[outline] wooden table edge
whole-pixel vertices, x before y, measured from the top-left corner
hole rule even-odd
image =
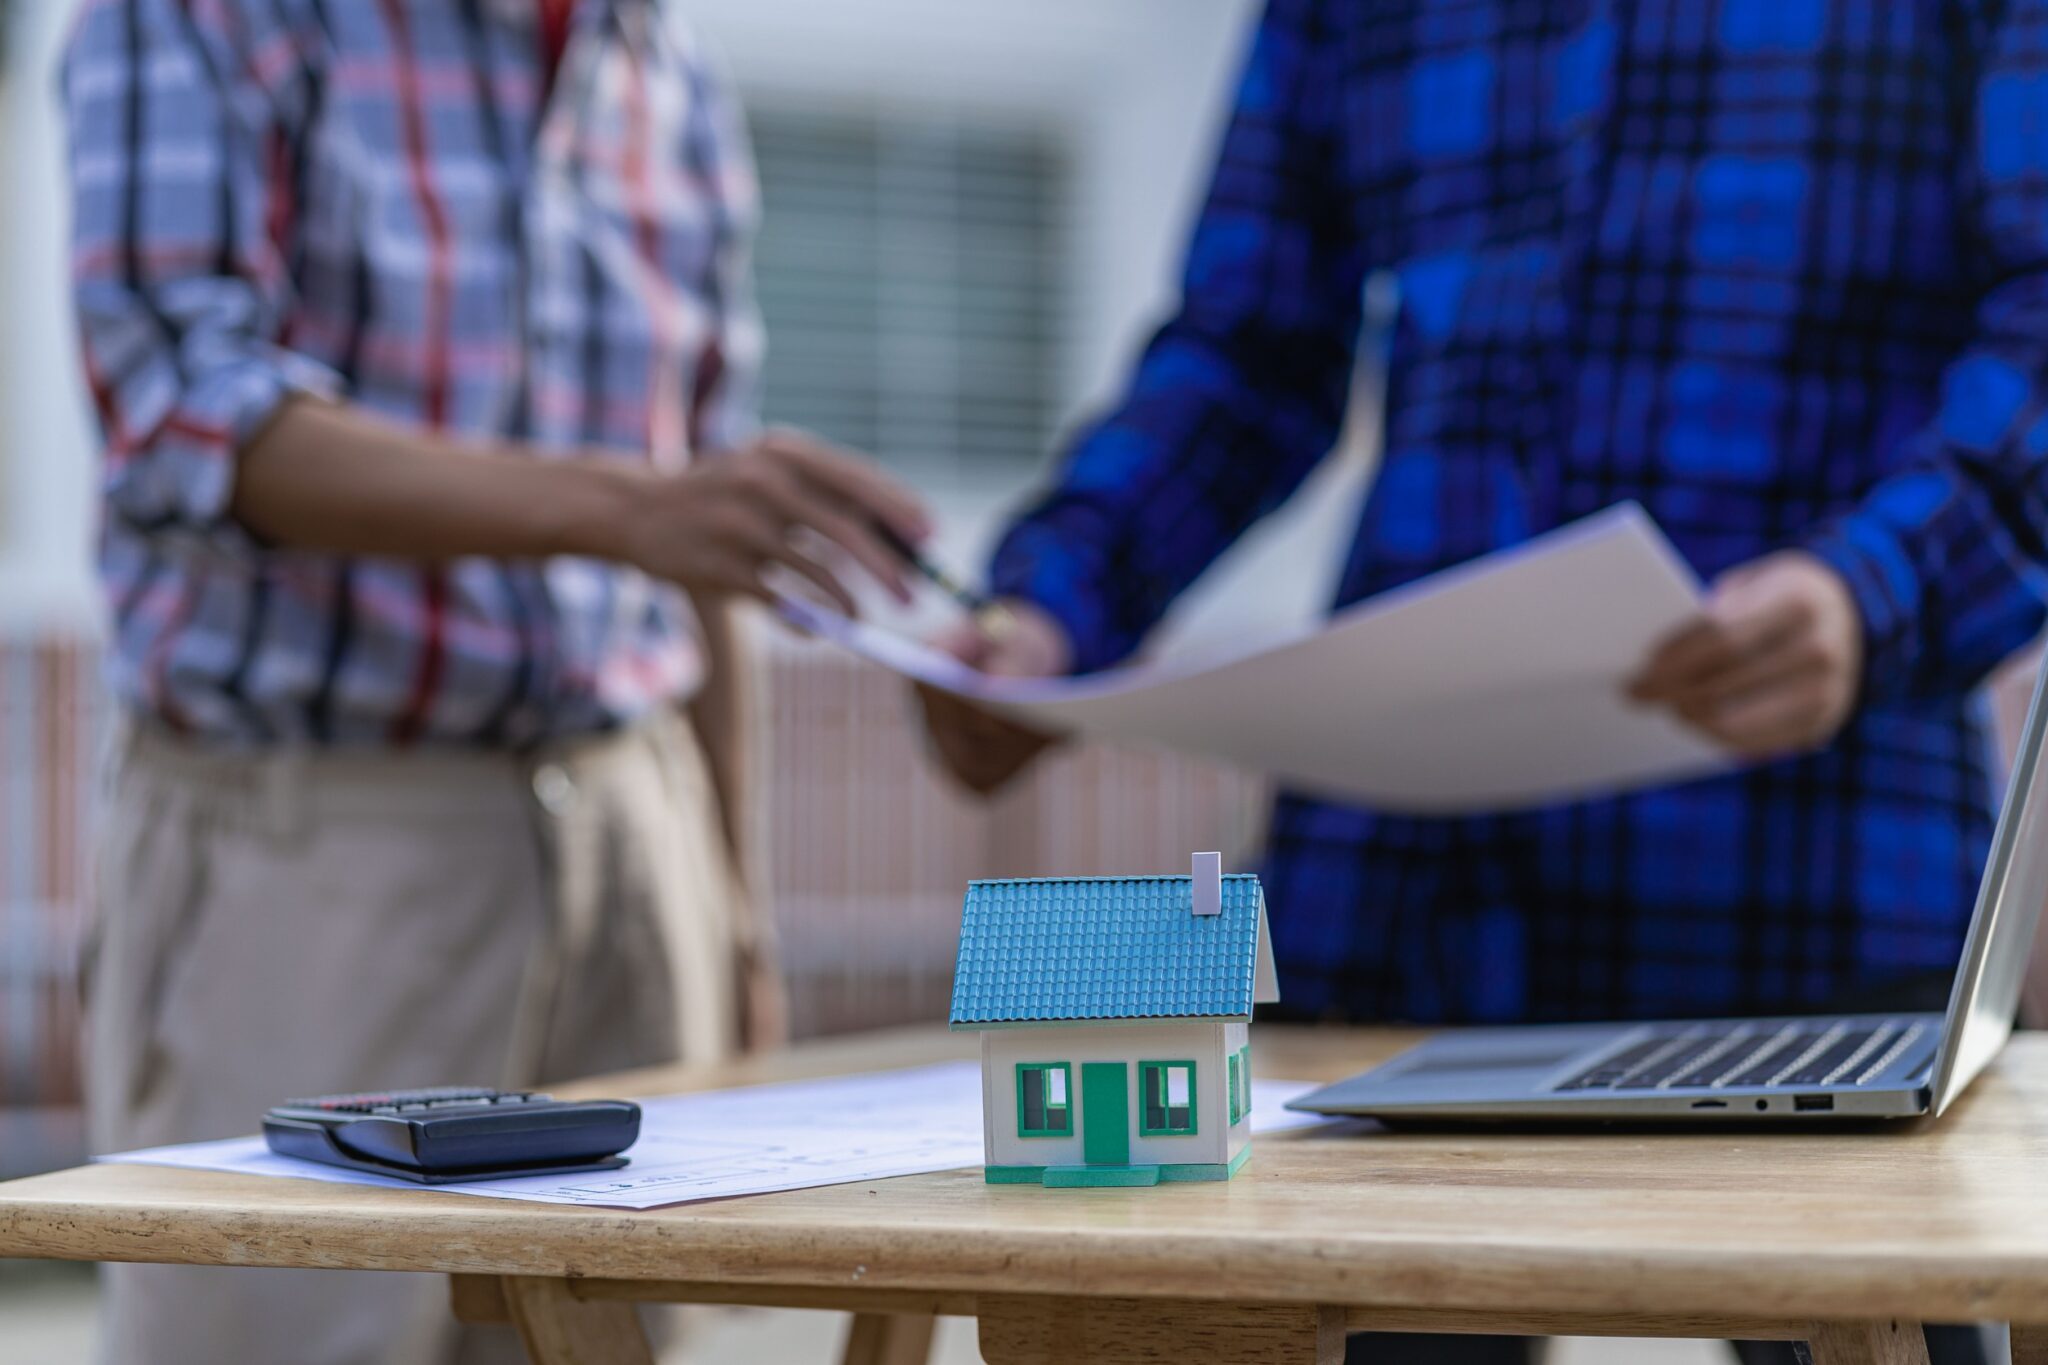
[[[1060,1274],[1062,1234],[1031,1229],[933,1231],[901,1220],[882,1228],[774,1210],[775,1194],[753,1198],[747,1219],[721,1218],[718,1204],[646,1215],[429,1196],[440,1249],[428,1255],[390,1234],[390,1209],[295,1196],[297,1207],[252,1210],[227,1186],[141,1193],[91,1178],[54,1187],[78,1171],[0,1186],[0,1256],[451,1272],[451,1286],[488,1286],[500,1311],[514,1314],[537,1360],[645,1361],[632,1306],[641,1299],[855,1310],[848,1365],[893,1365],[917,1359],[934,1315],[973,1309],[1004,1362],[1078,1358],[1069,1350],[1045,1355],[1030,1333],[1064,1317],[1179,1336],[1188,1323],[1233,1339],[1232,1313],[1245,1312],[1244,1340],[1287,1341],[1289,1351],[1249,1359],[1329,1359],[1347,1329],[1693,1336],[1809,1336],[1819,1365],[1926,1365],[1915,1321],[2015,1320],[2014,1365],[2048,1365],[2048,1300],[2014,1288],[2048,1282],[2048,1245],[1989,1237],[1986,1250],[1926,1252],[1878,1233],[1821,1272],[1802,1257],[1709,1247],[1717,1284],[1701,1293],[1702,1250],[1662,1244],[1604,1251],[1569,1244],[1433,1239],[1424,1234],[1272,1240],[1203,1234],[1180,1238],[1137,1270]],[[891,1065],[915,1065],[956,1055],[956,1041],[922,1029],[887,1038],[848,1039],[776,1058],[695,1072],[658,1072],[562,1087],[576,1093],[650,1093],[838,1074],[887,1052]],[[1338,1039],[1264,1031],[1260,1057],[1317,1057],[1306,1071],[1281,1061],[1266,1074],[1317,1074],[1330,1056],[1352,1071],[1399,1045],[1391,1034]],[[205,1219],[204,1250],[176,1245],[180,1220]],[[1914,1317],[1868,1321],[1875,1307]],[[1156,1247],[1155,1232],[1136,1230],[1134,1244]],[[264,1183],[331,1192],[307,1181]],[[1543,1263],[1568,1257],[1570,1277]],[[861,1332],[891,1321],[906,1330]],[[586,1358],[579,1341],[602,1346]]]
[[[936,1295],[990,1293],[1158,1299],[1182,1298],[1188,1285],[1226,1285],[1237,1300],[1416,1312],[1675,1316],[1771,1321],[1834,1320],[1866,1313],[1874,1295],[1922,1321],[2007,1321],[2048,1317],[2048,1303],[2022,1286],[2048,1280],[2048,1260],[1978,1258],[1936,1271],[1910,1249],[1865,1253],[1819,1266],[1797,1257],[1727,1253],[1710,1277],[1696,1248],[1662,1257],[1638,1252],[1575,1252],[1569,1277],[1548,1270],[1555,1246],[1379,1239],[1363,1243],[1276,1235],[1247,1244],[1242,1234],[1193,1235],[1164,1248],[1144,1230],[1132,1231],[1129,1265],[1077,1273],[1060,1231],[1015,1229],[993,1238],[980,1229],[837,1227],[648,1216],[631,1211],[528,1206],[436,1209],[434,1245],[427,1249],[378,1211],[288,1209],[265,1215],[195,1204],[116,1205],[83,1201],[7,1201],[0,1186],[0,1257],[527,1276],[629,1282],[719,1282],[746,1289],[885,1291]],[[577,1218],[579,1251],[545,1250],[564,1216]],[[206,1221],[206,1235],[196,1243],[179,1236],[194,1218]]]

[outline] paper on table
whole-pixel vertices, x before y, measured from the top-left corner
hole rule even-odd
[[[797,602],[784,603],[795,624],[899,672],[1044,727],[1208,755],[1278,776],[1296,787],[1393,811],[1427,813],[1504,809],[1704,774],[1729,766],[1730,759],[1665,713],[1630,705],[1621,688],[1658,640],[1698,612],[1698,581],[1645,512],[1632,502],[1346,609],[1313,632],[1249,654],[1211,661],[1160,660],[1074,679],[1003,679],[986,676],[914,641]]]
[[[120,1153],[100,1160],[416,1190],[420,1189],[581,1206],[643,1209],[684,1202],[775,1192],[981,1165],[984,1153],[979,1066],[970,1061],[903,1070],[642,1100],[642,1137],[628,1152],[631,1164],[617,1171],[427,1186],[276,1155],[256,1136]],[[1254,1081],[1254,1131],[1270,1131],[1322,1122],[1282,1107],[1314,1087],[1306,1082]]]

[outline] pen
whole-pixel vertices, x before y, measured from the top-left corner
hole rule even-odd
[[[873,525],[876,533],[895,554],[956,602],[991,640],[1000,640],[1013,625],[1013,619],[1007,610],[986,595],[968,586],[962,578],[934,560],[885,523],[875,519]]]

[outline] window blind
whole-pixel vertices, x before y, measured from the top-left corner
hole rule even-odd
[[[796,424],[918,472],[968,472],[995,464],[1033,464],[1043,456],[1052,434],[1061,307],[1065,175],[1057,133],[1027,124],[985,124],[884,112],[779,108],[756,100],[751,120],[765,213],[756,258],[757,285],[770,340],[763,403],[769,420]]]

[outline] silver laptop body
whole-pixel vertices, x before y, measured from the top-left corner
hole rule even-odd
[[[2048,776],[2043,763],[2044,729],[2048,729],[2048,658],[2043,661],[1945,1015],[1917,1014],[1489,1028],[1444,1032],[1375,1069],[1296,1099],[1288,1107],[1320,1113],[1438,1121],[1625,1120],[1686,1121],[1815,1121],[1940,1114],[2008,1040],[2048,882]]]

